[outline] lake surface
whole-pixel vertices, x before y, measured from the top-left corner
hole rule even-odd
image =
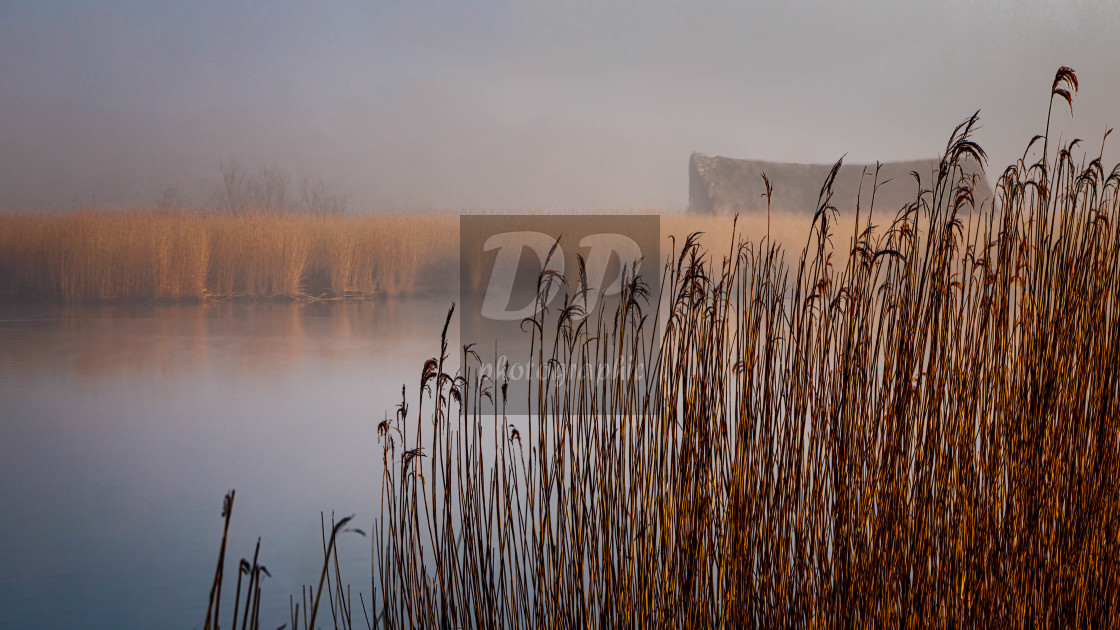
[[[238,560],[251,557],[258,535],[261,539],[261,561],[274,576],[263,583],[261,627],[274,628],[288,622],[289,594],[299,600],[301,585],[317,584],[322,564],[320,514],[356,515],[355,525],[369,532],[379,510],[382,458],[375,425],[399,403],[401,384],[407,384],[410,404],[415,404],[422,362],[439,352],[439,337],[450,299],[413,299],[405,301],[297,304],[236,303],[182,306],[52,306],[0,305],[0,497],[0,628],[202,628],[220,543],[222,495],[237,489],[227,553],[221,625],[229,628]],[[339,542],[344,582],[352,583],[355,623],[364,623],[358,593],[371,602],[371,539],[348,533]]]

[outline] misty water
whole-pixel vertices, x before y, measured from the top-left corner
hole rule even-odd
[[[317,584],[322,563],[320,513],[356,516],[354,524],[368,532],[378,511],[381,456],[375,426],[399,402],[401,385],[407,383],[413,403],[423,360],[438,353],[439,335],[450,299],[414,299],[401,301],[299,304],[243,303],[179,306],[54,306],[0,305],[0,532],[0,628],[202,628],[220,543],[222,495],[237,489],[228,546],[221,626],[230,627],[237,561],[251,557],[258,535],[261,539],[260,560],[274,576],[263,581],[262,626],[274,628],[288,621],[289,594],[299,602],[301,585]],[[349,533],[338,542],[344,582],[352,583],[355,624],[364,623],[358,593],[371,601],[370,539]]]

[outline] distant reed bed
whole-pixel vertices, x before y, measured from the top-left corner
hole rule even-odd
[[[640,277],[627,285],[618,311],[581,319],[578,301],[525,321],[537,367],[528,419],[507,417],[505,379],[484,373],[476,346],[450,349],[445,326],[439,354],[423,366],[394,415],[377,428],[384,453],[381,518],[373,526],[375,600],[366,625],[391,628],[1116,627],[1120,622],[1120,267],[1120,165],[1107,172],[1098,158],[1074,159],[1070,146],[1049,146],[1048,133],[1031,142],[1043,157],[1009,166],[998,179],[996,209],[980,213],[960,162],[987,159],[972,137],[975,115],[953,132],[937,173],[911,205],[862,210],[847,237],[838,237],[829,176],[792,264],[774,241],[735,238],[726,248],[706,250],[695,237],[683,240],[665,262],[661,295],[645,293]],[[655,359],[651,377],[642,387],[595,379],[580,367],[593,357],[629,365],[647,352]],[[1050,103],[1072,100],[1077,77],[1065,67],[1055,77]],[[659,347],[634,347],[642,325],[663,331]],[[546,337],[545,317],[557,320],[555,339]],[[582,376],[556,384],[551,371]]]
[[[457,290],[458,215],[431,213],[344,215],[318,215],[277,212],[242,212],[139,210],[77,210],[60,214],[0,215],[0,299],[69,302],[156,301],[205,301],[241,298],[268,299],[279,298],[298,299],[390,297],[439,291],[449,293]],[[695,230],[724,235],[726,220],[669,213],[663,215],[663,233],[682,237]],[[775,235],[800,233],[808,223],[808,216],[795,217],[775,214]],[[765,217],[755,220],[756,230],[765,230]]]
[[[0,214],[0,299],[40,300],[44,302],[82,303],[155,301],[188,302],[241,298],[267,299],[278,298],[301,299],[390,297],[456,291],[459,240],[458,215],[433,213],[325,215],[272,212],[225,213],[221,212],[138,210],[77,210],[60,214]],[[720,233],[726,229],[726,221],[712,217],[666,213],[662,215],[662,234],[683,237],[693,231]],[[773,222],[775,239],[800,234],[809,223],[809,216],[775,213]],[[752,224],[757,232],[765,233],[767,217],[756,217]]]
[[[376,215],[324,216],[281,213],[241,213],[137,210],[129,211],[80,210],[56,215],[0,215],[0,298],[76,302],[147,300],[201,301],[237,298],[287,298],[294,299],[393,296],[454,287],[458,229],[455,216],[421,215]]]

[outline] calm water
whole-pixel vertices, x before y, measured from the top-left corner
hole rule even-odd
[[[436,354],[448,300],[410,300],[396,303],[276,304],[227,304],[196,306],[46,307],[0,305],[0,555],[0,628],[201,628],[221,537],[221,498],[228,489],[237,489],[226,566],[251,555],[258,535],[261,539],[261,561],[274,576],[263,583],[262,627],[274,628],[288,621],[288,596],[317,581],[321,565],[320,514],[356,515],[356,525],[368,531],[378,510],[381,457],[375,425],[399,401],[401,384],[407,383],[412,404],[423,360]],[[348,534],[340,542],[344,581],[352,582],[356,621],[362,619],[358,591],[370,602],[370,539]],[[222,627],[229,627],[234,585],[231,577],[223,594]]]

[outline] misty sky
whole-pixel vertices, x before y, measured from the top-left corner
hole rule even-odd
[[[748,158],[809,162],[894,160],[936,156],[955,124],[979,108],[984,126],[977,138],[990,154],[997,175],[1044,126],[1050,85],[1058,65],[1073,66],[1082,82],[1073,119],[1056,107],[1055,128],[1098,152],[1105,124],[1120,125],[1120,3],[1114,2],[574,2],[564,3],[454,2],[290,3],[23,2],[0,1],[0,210],[66,209],[76,205],[149,206],[168,188],[191,205],[207,204],[219,180],[221,161],[235,159],[248,169],[273,168],[299,177],[321,177],[334,192],[349,195],[351,210],[556,210],[683,208],[687,203],[687,160],[691,151]],[[1109,166],[1120,158],[1120,134],[1105,155]]]

